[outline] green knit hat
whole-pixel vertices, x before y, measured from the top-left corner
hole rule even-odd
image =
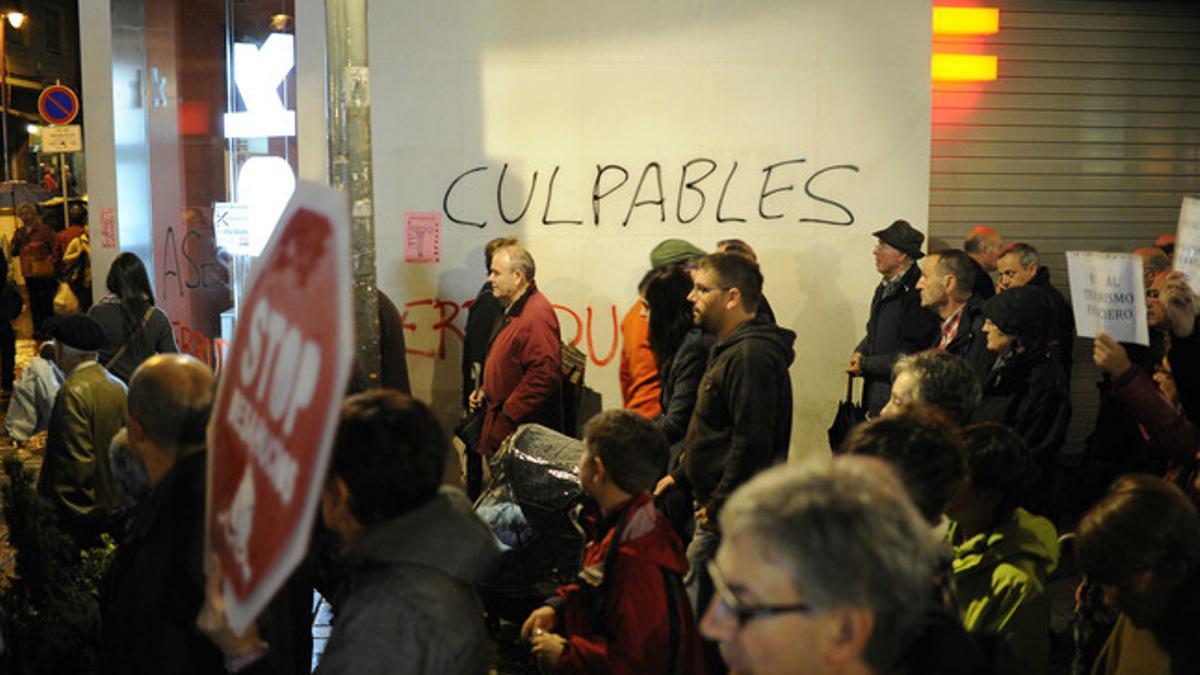
[[[668,265],[677,264],[689,260],[694,260],[704,257],[707,253],[689,242],[681,239],[667,239],[656,245],[650,254],[651,267],[655,269]]]

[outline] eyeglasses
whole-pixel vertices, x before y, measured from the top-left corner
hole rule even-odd
[[[726,583],[720,571],[714,561],[708,561],[706,568],[713,583],[715,594],[715,602],[714,611],[718,613],[718,617],[725,618],[732,616],[739,631],[743,628],[746,623],[752,620],[790,613],[810,614],[816,609],[810,605],[802,603],[787,605],[744,606],[736,597]]]
[[[693,288],[694,291],[699,294],[706,294],[711,291],[717,290],[724,291],[728,291],[732,287],[709,287],[698,284],[695,284]]]

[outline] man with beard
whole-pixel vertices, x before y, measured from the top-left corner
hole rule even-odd
[[[696,324],[717,338],[700,384],[697,401],[685,438],[680,468],[659,483],[658,493],[676,481],[690,487],[695,501],[695,532],[688,548],[689,572],[686,581],[692,605],[698,611],[706,605],[713,589],[705,565],[711,560],[721,539],[714,518],[732,491],[760,471],[787,459],[792,419],[792,394],[788,368],[793,361],[795,333],[756,318],[764,280],[757,264],[745,256],[733,253],[714,253],[701,260],[694,274],[690,299]],[[710,662],[716,662],[715,654],[710,653]]]

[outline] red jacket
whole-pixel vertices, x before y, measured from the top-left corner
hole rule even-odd
[[[560,330],[554,309],[544,295],[533,286],[508,309],[488,350],[483,373],[483,389],[487,406],[478,449],[480,453],[491,456],[519,424],[534,422],[560,431],[562,424],[561,382],[562,378]]]
[[[662,413],[660,398],[661,388],[656,360],[650,346],[648,321],[642,313],[643,303],[639,301],[634,303],[621,322],[622,346],[619,371],[620,383],[624,407],[652,420]]]
[[[682,544],[663,515],[657,510],[650,495],[644,492],[601,523],[598,516],[583,524],[590,532],[579,582],[557,589],[557,631],[569,640],[558,666],[558,672],[657,675],[706,673],[697,627],[681,580],[688,567]],[[619,537],[615,555],[609,556],[614,537]]]

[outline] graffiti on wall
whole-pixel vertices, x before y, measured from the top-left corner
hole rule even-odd
[[[424,298],[407,302],[401,312],[407,345],[418,344],[433,347],[424,349],[410,346],[405,349],[408,355],[440,360],[446,359],[448,340],[454,340],[461,344],[464,338],[463,327],[467,311],[473,303],[473,299],[460,302],[441,298]],[[580,310],[562,305],[554,304],[563,342],[584,351],[595,366],[602,367],[612,362],[618,354],[620,328],[616,304],[599,307],[588,306]]]

